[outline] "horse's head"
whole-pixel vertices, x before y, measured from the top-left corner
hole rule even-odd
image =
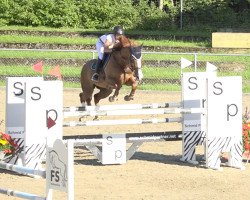
[[[141,63],[142,59],[142,45],[139,45],[134,42],[135,41],[130,40],[126,37],[123,35],[122,35],[117,38],[119,40],[118,41],[114,46],[114,52],[116,60],[123,69],[124,67],[124,71],[128,73],[130,71],[134,72],[135,70],[136,76],[140,81],[142,78],[142,73],[141,69],[142,65]]]

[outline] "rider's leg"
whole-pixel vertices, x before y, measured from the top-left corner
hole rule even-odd
[[[98,53],[98,59],[96,64],[95,71],[91,79],[93,81],[97,82],[99,79],[99,73],[101,68],[103,57],[104,51],[104,47],[102,43],[98,42],[97,41],[96,46]]]
[[[102,61],[99,57],[98,59],[95,67],[95,71],[91,79],[92,81],[96,81],[96,83],[99,79],[99,74],[101,67]]]

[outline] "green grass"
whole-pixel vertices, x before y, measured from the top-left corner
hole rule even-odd
[[[34,76],[39,74],[41,74],[34,71],[33,72],[32,66],[9,66],[3,65],[5,66],[0,66],[0,75],[8,76],[12,76],[16,75],[21,76]],[[70,77],[78,77],[80,76],[81,68],[77,67],[62,67],[61,65],[61,72],[63,76]],[[43,74],[48,74],[48,71],[54,67],[56,66],[46,66],[42,69],[44,69]]]
[[[211,47],[211,44],[208,42],[190,42],[170,40],[160,40],[162,41],[156,40],[137,40],[137,42],[146,46],[152,46],[169,47],[183,47],[181,48],[190,47],[194,48],[205,47]]]
[[[165,68],[161,67],[149,67],[145,66],[143,69],[144,78],[151,79],[165,79],[169,79],[170,81],[175,79],[180,81],[181,76],[181,72],[180,68],[172,67]],[[0,65],[0,75],[8,77],[9,76],[41,76],[41,74],[33,71],[32,66],[12,66]],[[219,71],[217,76],[242,76],[243,80],[243,92],[250,92],[249,79],[250,81],[250,63],[248,67],[245,72],[231,72]],[[180,91],[180,85],[176,84],[168,84],[164,83],[162,84],[145,84],[139,85],[138,89],[147,90],[159,90],[176,91]],[[61,66],[61,70],[63,78],[72,77],[80,77],[81,68],[77,67]],[[64,87],[80,87],[80,83],[68,82],[64,81]],[[48,71],[54,66],[44,66],[44,76],[49,76]],[[188,68],[182,71],[189,72],[193,71],[193,68]],[[196,71],[204,71],[204,69],[200,69]]]
[[[169,68],[167,71],[165,68],[145,67],[143,69],[143,73],[145,77],[150,78],[180,78],[180,69],[178,68]],[[1,66],[0,67],[0,75],[9,76],[17,75],[21,76],[25,76],[25,75],[29,76],[33,76],[38,74],[39,73],[33,71],[32,66],[10,66],[3,65]],[[77,67],[75,67],[61,66],[61,71],[63,76],[68,77],[78,77],[80,76],[81,68]],[[44,74],[47,74],[49,70],[53,68],[55,66],[45,66],[44,69]]]
[[[139,85],[138,88],[138,89],[143,90],[154,90],[158,91],[156,90],[161,91],[181,91],[181,87],[180,85],[172,84],[141,84],[143,85]]]
[[[60,32],[78,32],[83,31],[83,29],[77,28],[53,28],[41,26],[37,27],[23,26],[2,26],[1,28],[0,26],[0,30],[12,30],[29,31],[43,31]],[[95,31],[90,29],[89,29],[89,31]]]
[[[48,59],[92,59],[93,57],[97,57],[97,53],[94,51],[82,51],[78,52],[70,51],[54,51],[50,50],[38,51],[31,50],[27,51],[15,50],[1,50],[0,53],[0,58],[25,58]],[[250,63],[250,56],[248,55],[244,56],[232,55],[215,55],[217,54],[212,55],[208,54],[209,55],[203,54],[197,54],[197,60],[207,62],[205,61],[212,62],[221,62],[242,63],[246,64]],[[143,61],[150,60],[164,61],[168,60],[175,61],[180,61],[181,57],[184,57],[189,60],[193,61],[194,59],[194,55],[190,54],[170,54],[157,52],[153,53],[143,53]]]
[[[211,37],[212,30],[197,30],[191,29],[193,30],[187,29],[189,30],[181,29],[183,30],[177,29],[175,30],[171,30],[165,31],[167,30],[162,31],[156,30],[152,31],[138,30],[125,30],[126,35],[127,34],[133,34],[151,36],[151,35],[170,36],[196,36],[208,38],[212,38]],[[0,26],[0,30],[6,30],[33,31],[38,31],[57,32],[64,32],[69,33],[73,32],[82,33],[107,33],[111,31],[112,30],[103,29],[99,30],[93,29],[73,28],[53,28],[41,26],[37,27],[17,26],[2,26],[1,28]]]
[[[97,36],[96,38],[89,37],[87,38],[79,37],[74,37],[70,38],[58,36],[38,36],[22,35],[18,35],[12,34],[14,35],[1,35],[0,38],[0,42],[3,43],[33,43],[38,44],[36,43],[45,44],[64,44],[77,45],[75,44],[84,45],[95,44],[97,40]]]
[[[181,70],[180,68],[176,67],[155,67],[143,66],[143,73],[146,78],[167,78],[176,79],[180,78]],[[5,75],[3,76],[12,75],[33,75],[37,74],[37,73],[33,71],[32,66],[18,65],[0,65],[0,75]],[[243,77],[243,79],[248,80],[250,80],[250,64],[248,64],[248,67],[243,71],[218,71],[218,75],[221,76],[235,76],[239,75]],[[64,65],[60,65],[63,76],[73,77],[77,77],[79,76],[81,71],[81,67],[68,66]],[[48,71],[55,66],[44,66],[44,74],[47,74]],[[191,67],[183,70],[183,71],[188,72],[195,70]],[[204,68],[198,68],[197,71],[204,71]]]
[[[36,43],[45,44],[61,44],[80,45],[95,45],[96,41],[97,41],[98,37],[70,37],[72,38],[57,36],[37,36],[27,35],[14,34],[10,35],[0,35],[0,43],[31,43],[38,44]],[[145,46],[157,46],[178,47],[208,47],[211,45],[207,42],[190,42],[180,41],[164,40],[158,41],[160,40],[144,40],[140,39],[142,40],[135,40],[139,43],[144,45]]]
[[[1,50],[0,53],[0,58],[30,58],[51,59],[68,59],[66,58],[73,59],[91,59],[93,56],[94,54],[96,57],[97,53],[95,52],[85,52],[87,51],[76,52],[70,51],[72,52],[64,52],[59,50],[57,51],[47,50],[41,51],[27,50],[29,51],[13,50]]]
[[[241,55],[233,54],[226,55],[228,54],[212,54],[196,53],[197,57],[197,61],[201,61],[210,62],[214,61],[217,62],[236,62],[249,63],[250,61],[250,54],[246,55],[245,54]],[[143,60],[158,60],[156,61],[167,60],[180,61],[181,57],[183,57],[191,61],[193,61],[195,58],[195,53],[183,53],[178,54],[172,53],[172,54],[161,52],[156,52],[152,53],[143,53]]]
[[[159,67],[143,67],[143,73],[145,78],[163,78],[178,79],[180,78],[181,70],[180,68],[175,68],[171,67],[167,68]]]

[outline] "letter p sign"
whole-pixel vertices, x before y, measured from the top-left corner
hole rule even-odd
[[[46,115],[47,125],[48,129],[49,129],[55,125],[56,123],[56,122],[58,115],[56,110],[52,109],[50,110],[46,110]]]
[[[238,108],[236,104],[227,104],[227,121],[229,121],[229,118],[232,117],[236,116],[238,112]]]

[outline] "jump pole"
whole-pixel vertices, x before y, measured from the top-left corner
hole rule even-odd
[[[111,105],[92,106],[70,107],[64,107],[63,111],[66,112],[85,111],[108,111],[115,110],[113,111],[120,110],[131,110],[136,109],[134,110],[143,109],[148,109],[165,108],[169,108],[182,107],[182,106],[181,102],[169,102],[167,103],[159,103],[141,104],[129,104]]]
[[[63,127],[67,127],[84,126],[92,126],[115,125],[126,125],[145,124],[150,124],[165,123],[169,123],[178,122],[178,123],[182,122],[182,118],[178,117],[180,118],[161,118],[143,119],[131,119],[113,120],[109,120],[91,121],[79,122],[75,121],[65,122],[63,125]]]
[[[190,108],[186,109],[180,108],[166,108],[164,109],[141,109],[135,110],[131,109],[117,110],[101,110],[81,111],[64,111],[64,118],[71,117],[93,116],[121,116],[128,115],[129,112],[129,115],[149,115],[168,114],[174,114],[193,113],[200,113],[201,111],[197,108]]]

